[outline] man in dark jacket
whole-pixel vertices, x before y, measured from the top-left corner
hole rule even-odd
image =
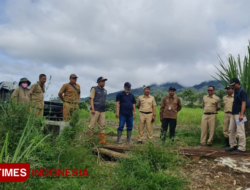
[[[106,104],[106,100],[107,92],[105,88],[104,89],[106,79],[102,77],[99,77],[97,80],[98,85],[96,86],[91,88],[90,97],[89,95],[91,107],[90,108],[90,122],[89,126],[90,136],[92,138],[94,130],[96,123],[98,124],[99,132],[99,139],[100,139],[99,143],[104,144],[109,144],[109,143],[105,141],[105,118]]]

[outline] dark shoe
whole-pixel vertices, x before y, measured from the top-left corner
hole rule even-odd
[[[127,141],[129,144],[133,144],[133,142],[131,140],[132,130],[127,130]]]
[[[207,146],[211,147],[213,145],[211,144],[207,144]]]
[[[207,145],[203,145],[202,143],[200,144],[198,145],[200,146],[205,146]]]
[[[231,152],[235,150],[237,150],[237,146],[235,146],[235,147],[224,150],[230,152]]]
[[[138,141],[137,144],[143,144],[142,141]]]
[[[244,153],[246,151],[244,151],[238,149],[236,150],[231,151],[233,152]]]
[[[117,142],[118,144],[122,144],[121,137],[122,135],[122,131],[118,130],[117,131]]]
[[[230,147],[229,140],[229,138],[225,138],[225,144],[221,147],[223,148]]]

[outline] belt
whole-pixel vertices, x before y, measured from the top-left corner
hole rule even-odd
[[[153,112],[144,112],[140,111],[141,113],[146,114],[151,114]]]
[[[70,104],[80,104],[77,102],[71,102],[63,101]]]
[[[224,113],[232,114],[232,112],[226,112]]]
[[[206,115],[219,114],[217,113],[203,113]]]

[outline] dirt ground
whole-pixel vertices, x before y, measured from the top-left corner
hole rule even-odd
[[[234,169],[226,165],[221,164],[220,161],[226,158],[232,159],[238,167],[244,161],[247,168],[249,167],[250,172],[250,157],[246,156],[245,155],[243,159],[240,152],[239,155],[233,156],[228,155],[227,157],[213,158],[205,157],[207,158],[189,156],[186,158],[192,161],[181,168],[181,172],[184,178],[190,179],[188,184],[188,188],[192,190],[244,190],[250,190],[250,173],[237,171]],[[155,141],[159,142],[160,130],[160,126],[154,126],[154,132],[153,136]],[[107,134],[107,138],[111,144],[115,145],[117,140],[117,136],[113,134]],[[195,149],[200,149],[200,148],[209,150],[224,151],[224,149],[212,147],[191,147]],[[107,125],[113,126],[116,130],[118,126],[118,122],[107,121]],[[126,130],[122,136],[122,140],[125,146],[126,142]],[[135,144],[137,141],[137,135],[132,135],[132,140]],[[147,136],[145,131],[144,133],[144,140],[146,141]],[[134,125],[134,130],[138,130],[138,125]],[[122,144],[118,146],[123,146]]]

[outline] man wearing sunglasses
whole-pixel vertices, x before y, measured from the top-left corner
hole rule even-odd
[[[232,110],[232,114],[230,120],[229,132],[229,136],[230,148],[225,150],[227,151],[240,152],[245,152],[246,148],[246,137],[245,133],[244,122],[241,123],[237,125],[237,120],[242,121],[244,117],[246,107],[250,105],[248,99],[247,94],[244,89],[241,88],[239,79],[237,78],[232,78],[230,82],[234,89],[234,100]],[[238,143],[238,149],[237,146],[236,134],[237,134],[239,138]]]
[[[232,109],[234,98],[234,91],[232,86],[228,85],[227,85],[225,89],[227,90],[227,95],[223,97],[224,111],[223,133],[225,138],[225,144],[221,147],[230,147],[229,140],[229,130],[230,120],[232,113]]]
[[[215,87],[213,86],[209,86],[208,89],[208,95],[204,96],[203,98],[202,105],[204,112],[204,114],[202,118],[201,131],[201,137],[200,146],[204,146],[207,144],[207,146],[212,146],[212,142],[213,140],[216,123],[216,117],[217,111],[219,111],[221,107],[220,100],[220,98],[215,95],[214,96],[215,91]],[[207,135],[208,129],[210,132],[208,142],[207,139]]]

